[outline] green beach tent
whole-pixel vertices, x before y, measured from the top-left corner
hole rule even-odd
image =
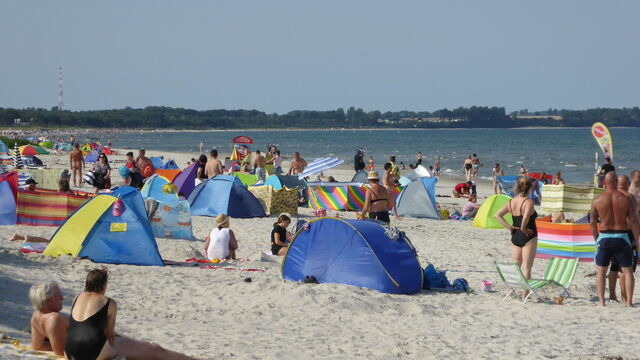
[[[489,197],[481,204],[471,226],[486,229],[499,229],[503,228],[494,217],[495,213],[505,205],[511,198],[503,194],[497,194]],[[507,214],[505,217],[508,223],[512,224],[511,214]]]

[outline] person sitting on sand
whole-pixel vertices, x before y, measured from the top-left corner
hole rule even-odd
[[[271,251],[273,255],[282,256],[285,254],[288,248],[287,233],[287,228],[291,222],[291,220],[289,216],[283,214],[278,217],[276,224],[274,222],[273,228],[271,232]]]
[[[471,188],[473,184],[470,180],[465,183],[460,183],[455,186],[453,190],[453,196],[456,198],[466,197],[466,198],[470,197],[471,193]]]
[[[229,229],[230,224],[229,217],[223,214],[221,214],[216,217],[215,221],[216,227],[212,229],[209,236],[205,240],[204,248],[207,258],[211,260],[217,259],[221,260],[228,259],[236,260],[236,251],[238,248],[237,240],[233,231]]]
[[[74,195],[75,193],[70,189],[70,185],[68,180],[66,179],[61,179],[59,182],[59,190],[58,190],[60,193],[64,193]]]
[[[476,215],[480,205],[477,204],[477,196],[472,194],[469,198],[467,203],[463,206],[462,211],[462,216],[467,219],[473,219]]]
[[[31,349],[41,351],[52,351],[55,355],[63,356],[69,328],[69,317],[61,313],[63,297],[60,288],[54,280],[33,285],[29,291],[28,296],[34,308],[30,323],[31,331]],[[167,350],[158,345],[136,340],[123,336],[115,335],[115,348],[117,352],[130,359],[192,359],[184,355]],[[104,271],[106,280],[106,270],[93,270],[97,271]],[[115,322],[115,311],[112,318]]]
[[[392,209],[397,220],[399,218],[395,203],[395,198],[385,187],[379,184],[379,177],[377,171],[370,171],[367,178],[369,183],[369,187],[366,191],[365,198],[365,203],[362,210],[361,217],[364,219],[368,212],[369,218],[387,223],[390,223],[389,212]]]

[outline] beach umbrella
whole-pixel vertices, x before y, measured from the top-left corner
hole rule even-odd
[[[43,148],[53,149],[54,147],[54,143],[52,141],[46,140],[39,143],[39,146]]]
[[[32,145],[32,146],[37,152],[37,154],[45,155],[49,154],[49,152],[43,148],[37,145]]]
[[[23,168],[23,164],[22,159],[19,148],[17,145],[17,143],[14,143],[14,147],[13,162],[14,168],[19,169]]]
[[[302,174],[298,175],[301,180],[305,177],[313,175],[319,173],[337,166],[345,162],[343,160],[333,157],[328,157],[324,158],[317,159],[308,164],[305,168]]]
[[[37,155],[38,153],[36,149],[33,146],[29,145],[24,145],[18,147],[20,155]]]

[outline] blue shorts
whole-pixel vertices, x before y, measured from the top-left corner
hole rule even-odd
[[[610,265],[611,260],[615,258],[620,268],[631,267],[633,263],[634,258],[630,240],[627,233],[626,232],[601,233],[596,241],[596,245],[595,262],[597,266],[602,266],[606,267]]]

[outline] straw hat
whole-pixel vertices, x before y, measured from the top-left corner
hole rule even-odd
[[[220,214],[215,218],[215,222],[217,227],[223,226],[224,227],[228,227],[229,225],[229,218],[228,216],[224,214]]]
[[[379,175],[377,171],[369,171],[368,174],[367,179],[370,180],[379,180]]]

